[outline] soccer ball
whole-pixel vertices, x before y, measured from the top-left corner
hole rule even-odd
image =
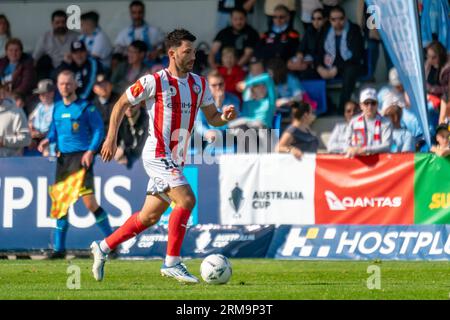
[[[232,269],[230,261],[224,256],[220,254],[213,254],[206,257],[202,262],[200,268],[201,277],[202,277],[204,281],[210,284],[223,284],[227,283],[230,279],[232,274]]]

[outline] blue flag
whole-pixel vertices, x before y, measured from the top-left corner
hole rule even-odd
[[[428,122],[423,50],[420,32],[420,27],[417,0],[366,0],[368,11],[373,14],[373,19],[368,20],[368,27],[377,29],[392,61],[398,71],[401,82],[409,97],[411,103],[411,107],[418,115],[424,134],[425,141],[429,147],[431,144],[431,140]]]

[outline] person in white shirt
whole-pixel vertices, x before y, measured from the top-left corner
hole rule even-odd
[[[125,57],[127,54],[127,48],[133,41],[138,40],[144,41],[148,48],[148,58],[151,60],[155,60],[162,51],[164,39],[164,35],[162,31],[157,28],[150,25],[144,20],[145,14],[145,6],[143,2],[139,1],[134,1],[129,4],[130,16],[132,21],[132,25],[123,29],[118,35],[114,42],[114,52],[123,54]]]
[[[99,60],[105,68],[109,68],[111,62],[112,46],[110,41],[108,37],[104,31],[99,27],[99,14],[93,11],[91,11],[81,15],[81,28],[82,34],[79,39],[79,40],[84,42],[87,49],[91,56],[99,59]]]
[[[354,116],[360,113],[359,104],[353,101],[346,102],[344,109],[344,115],[345,121],[337,123],[334,128],[328,141],[327,148],[327,152],[333,154],[344,154],[347,150],[346,138],[345,133],[350,122]]]

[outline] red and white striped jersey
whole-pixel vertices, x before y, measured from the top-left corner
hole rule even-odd
[[[168,70],[164,69],[152,75],[146,75],[142,77],[126,90],[126,94],[130,103],[135,106],[144,100],[149,116],[149,134],[142,155],[144,159],[162,158],[166,158],[183,161],[188,147],[190,135],[193,129],[198,109],[215,103],[205,78],[189,72],[187,78],[179,78],[172,76]]]

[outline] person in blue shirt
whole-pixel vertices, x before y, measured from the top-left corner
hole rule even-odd
[[[46,139],[42,140],[38,148],[40,152],[51,143],[55,143],[60,154],[57,160],[56,175],[56,183],[63,181],[71,174],[78,171],[83,167],[87,169],[82,187],[79,194],[86,208],[95,215],[97,224],[106,237],[112,233],[107,214],[97,203],[94,193],[94,177],[93,168],[94,156],[100,146],[104,136],[104,127],[102,118],[95,106],[85,100],[77,98],[76,91],[77,87],[74,72],[65,69],[58,75],[57,86],[62,99],[54,105],[53,119]],[[54,247],[50,258],[61,258],[65,256],[65,240],[68,227],[67,215],[58,220],[54,235]]]

